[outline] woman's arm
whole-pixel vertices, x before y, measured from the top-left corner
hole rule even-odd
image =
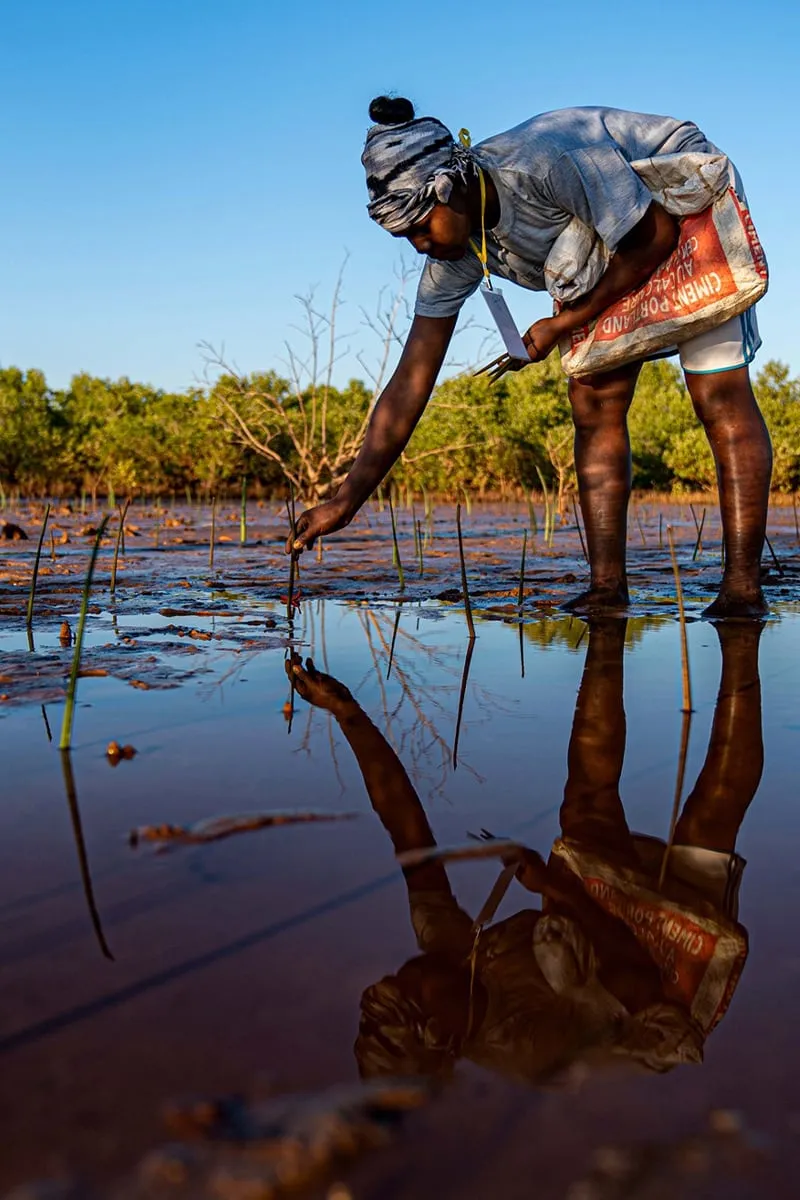
[[[547,356],[560,339],[594,319],[612,304],[644,283],[675,249],[679,235],[679,222],[654,200],[642,218],[621,241],[604,274],[595,287],[584,296],[566,306],[555,316],[538,321],[522,336],[532,361],[539,361]]]
[[[447,318],[415,317],[397,367],[374,408],[363,444],[353,465],[334,498],[303,513],[297,521],[294,540],[288,539],[287,552],[309,549],[318,536],[346,527],[394,464],[405,447],[428,402],[458,319],[455,315]]]

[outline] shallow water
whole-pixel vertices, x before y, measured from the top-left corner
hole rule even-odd
[[[91,655],[109,674],[80,680],[70,778],[57,751],[63,675],[71,652],[58,643],[59,623],[76,600],[55,603],[38,625],[33,656],[17,621],[0,638],[8,701],[0,710],[0,748],[5,783],[0,811],[0,965],[3,1003],[0,1009],[0,1190],[33,1179],[79,1175],[112,1190],[164,1136],[160,1110],[174,1095],[289,1092],[358,1080],[360,1069],[409,1071],[408,1041],[368,989],[420,954],[394,846],[460,844],[483,828],[549,855],[562,832],[615,868],[629,848],[616,804],[618,790],[630,830],[665,840],[670,829],[682,728],[678,624],[656,591],[631,620],[594,626],[527,607],[523,626],[490,596],[479,602],[478,635],[465,683],[466,633],[463,612],[442,603],[305,599],[294,622],[292,645],[348,688],[355,701],[334,715],[290,693],[284,663],[289,632],[282,604],[243,588],[232,569],[227,594],[190,575],[178,616],[161,616],[167,579],[148,595],[124,591],[113,610],[101,581],[89,630]],[[794,1002],[800,964],[793,924],[800,913],[797,678],[800,618],[787,603],[758,635],[752,626],[688,625],[694,704],[682,795],[696,800],[675,841],[735,849],[745,860],[737,915],[750,949],[715,1029],[703,1029],[704,1061],[646,1070],[618,1006],[599,1023],[586,988],[546,992],[528,934],[496,970],[477,971],[491,1003],[464,1027],[464,948],[450,927],[448,890],[440,867],[407,876],[415,912],[438,957],[426,984],[406,969],[412,1028],[422,992],[436,1012],[414,1070],[432,1069],[453,1079],[387,1146],[337,1171],[357,1197],[794,1195],[800,1118]],[[127,841],[132,828],[275,808],[358,814],[354,820],[267,829],[161,853]],[[665,999],[613,917],[599,930],[576,908],[583,955],[602,960],[603,997],[624,995],[629,1015]],[[498,876],[498,862],[452,863],[446,871],[462,911],[474,919]],[[540,909],[543,900],[514,881],[489,928],[502,931],[518,913]],[[688,909],[736,929],[729,905],[697,899]],[[135,746],[136,757],[112,767],[104,752],[110,739]],[[654,1148],[643,1166],[634,1153],[645,1142]],[[453,754],[462,687],[457,767]],[[606,989],[618,959],[628,966]]]

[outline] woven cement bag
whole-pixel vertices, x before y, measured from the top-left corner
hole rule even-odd
[[[658,865],[653,878],[648,871],[610,864],[602,857],[562,839],[557,839],[553,847],[553,856],[562,860],[580,879],[587,894],[609,914],[623,920],[660,970],[666,998],[683,1005],[706,1033],[710,1032],[725,1014],[742,972],[748,953],[747,935],[743,927],[700,898],[679,898],[656,886]]]
[[[682,343],[741,314],[765,294],[769,282],[766,259],[749,212],[732,187],[727,187],[709,207],[681,218],[679,243],[672,254],[640,288],[615,302],[593,322],[577,330],[559,344],[563,369],[569,377],[600,372],[638,360]]]

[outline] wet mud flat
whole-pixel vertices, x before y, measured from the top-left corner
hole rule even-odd
[[[517,606],[524,509],[507,505],[461,512],[478,636],[468,660],[453,509],[435,509],[420,574],[410,513],[397,514],[406,585],[400,595],[387,513],[374,513],[302,561],[299,605],[288,619],[285,519],[277,506],[249,513],[248,544],[240,548],[233,510],[220,508],[217,531],[235,531],[208,566],[208,511],[177,510],[192,525],[166,527],[164,512],[133,522],[113,601],[108,592],[110,545],[101,551],[68,768],[56,748],[71,648],[59,640],[64,621],[74,628],[89,542],[75,513],[59,518],[70,540],[43,555],[30,650],[23,617],[36,536],[35,510],[12,514],[32,539],[0,546],[0,753],[5,779],[0,810],[0,1121],[0,1194],[45,1179],[64,1194],[121,1196],[611,1197],[796,1195],[800,1114],[794,1012],[798,964],[797,668],[800,633],[793,512],[776,509],[769,532],[783,574],[773,564],[765,583],[774,614],[766,625],[689,623],[694,702],[677,813],[673,812],[682,742],[679,637],[668,552],[657,543],[668,519],[676,532],[690,617],[697,617],[719,578],[718,518],[709,508],[700,552],[691,511],[644,506],[631,526],[632,616],[589,625],[556,607],[586,579],[575,522],[556,529],[553,548],[529,535],[523,605]],[[482,830],[538,852],[527,883],[513,877],[477,936],[474,926],[504,870],[498,859],[439,861],[431,847],[474,846]],[[332,818],[247,826],[224,837],[133,839],[133,829],[217,830],[216,817],[274,813]],[[427,865],[401,871],[396,854],[417,848],[435,855]],[[136,755],[109,759],[110,740]]]

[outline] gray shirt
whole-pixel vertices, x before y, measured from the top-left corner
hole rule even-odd
[[[704,153],[718,152],[696,125],[669,117],[630,112],[611,108],[589,107],[558,110],[540,115],[474,146],[474,156],[479,165],[487,171],[496,187],[500,205],[500,220],[487,234],[488,263],[490,272],[532,290],[545,290],[543,267],[550,249],[575,215],[597,232],[611,252],[643,216],[653,196],[631,168],[630,162],[657,155],[696,151]],[[459,262],[445,262],[428,258],[419,281],[415,310],[416,315],[439,317],[454,315],[480,284],[482,272],[477,256],[470,251]]]

